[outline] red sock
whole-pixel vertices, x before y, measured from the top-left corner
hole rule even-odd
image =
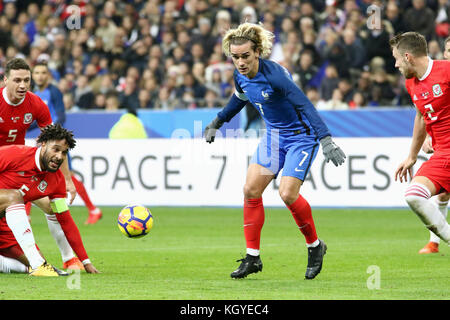
[[[69,211],[68,210],[61,213],[55,213],[57,219],[60,224],[63,231],[70,245],[78,257],[82,261],[88,259],[88,256],[84,247],[79,230],[74,221]]]
[[[27,202],[26,204],[25,202],[25,208],[27,216],[30,216],[32,204],[31,202]]]
[[[305,237],[307,244],[311,244],[317,240],[318,240],[314,223],[311,211],[311,208],[308,202],[299,194],[299,196],[296,201],[289,206],[287,206],[291,212],[300,230]]]
[[[259,250],[260,246],[260,240],[261,232],[264,222],[265,216],[262,198],[256,199],[246,199],[244,202],[244,235],[246,240],[246,244],[247,248],[255,249]]]
[[[77,192],[80,196],[84,202],[89,211],[92,211],[96,209],[96,206],[92,203],[82,182],[79,180],[73,175],[71,177]]]

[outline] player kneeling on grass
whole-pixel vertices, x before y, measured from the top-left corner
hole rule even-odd
[[[42,267],[34,270],[32,269],[28,260],[20,246],[5,221],[5,217],[0,218],[0,273],[28,273],[33,276],[57,276],[68,276],[67,272],[58,269],[46,263],[45,267]],[[39,250],[38,246],[36,244],[36,248],[39,252],[44,260],[44,258]]]
[[[254,155],[248,168],[246,182],[244,188],[244,232],[247,248],[247,254],[237,269],[231,273],[231,278],[243,278],[248,275],[262,270],[262,263],[259,255],[261,231],[264,223],[264,211],[262,195],[269,183],[283,170],[279,190],[280,196],[292,214],[297,225],[305,237],[308,250],[308,262],[305,274],[305,279],[313,279],[320,273],[327,245],[317,236],[310,205],[299,193],[304,180],[321,145],[327,162],[331,160],[337,166],[344,162],[345,154],[332,140],[330,132],[313,105],[295,83],[286,68],[272,61],[260,58],[269,55],[272,47],[273,34],[258,24],[244,23],[237,28],[229,30],[225,35],[222,43],[225,54],[231,57],[236,68],[234,73],[235,93],[228,103],[212,122],[205,128],[205,138],[208,143],[214,142],[216,132],[224,123],[229,121],[250,101],[256,108],[265,122],[267,130]]]
[[[46,197],[50,199],[52,211],[56,216],[61,225],[66,224],[71,226],[71,234],[66,234],[69,242],[77,242],[82,243],[80,234],[70,214],[66,201],[66,192],[64,175],[59,169],[66,157],[69,150],[74,148],[76,143],[71,132],[65,129],[58,124],[53,124],[44,128],[37,139],[38,147],[32,147],[21,145],[15,145],[0,147],[0,217],[4,217],[5,222],[19,245],[31,268],[30,275],[43,276],[57,276],[61,274],[41,256],[35,244],[34,236],[26,214],[24,203]],[[89,273],[98,273],[97,269],[93,266],[88,257],[84,247],[79,247],[77,254],[84,264],[85,270]],[[0,238],[0,242],[4,239]]]

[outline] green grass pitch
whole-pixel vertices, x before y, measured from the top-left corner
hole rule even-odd
[[[418,250],[428,241],[428,232],[416,216],[408,210],[356,209],[313,209],[318,235],[329,245],[321,274],[314,280],[303,280],[308,256],[304,240],[287,208],[266,208],[266,221],[262,232],[261,257],[264,265],[263,272],[251,275],[245,279],[233,280],[229,275],[238,265],[237,260],[245,255],[245,246],[242,228],[242,208],[181,208],[158,207],[150,208],[154,217],[154,227],[148,236],[138,239],[129,239],[121,234],[117,226],[117,216],[120,208],[103,207],[104,217],[97,224],[87,226],[83,224],[88,212],[82,207],[72,207],[72,215],[78,225],[91,261],[103,273],[96,275],[82,273],[60,278],[33,278],[23,274],[0,274],[0,299],[89,300],[243,300],[364,299],[422,299],[445,300],[450,299],[450,247],[441,243],[440,254],[418,255]],[[59,268],[62,264],[59,251],[48,230],[44,215],[33,207],[32,226],[37,243],[48,260]]]

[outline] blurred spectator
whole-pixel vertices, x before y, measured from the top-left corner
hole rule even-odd
[[[201,62],[197,62],[193,64],[192,69],[192,74],[197,82],[201,84],[205,84],[206,83],[205,74],[205,63]]]
[[[126,40],[124,44],[128,47],[132,45],[138,40],[139,36],[139,32],[137,27],[135,24],[134,17],[130,16],[131,15],[127,15],[123,17],[122,21],[122,25],[121,25],[125,33]]]
[[[63,100],[66,111],[71,111],[75,109],[74,99],[72,94],[70,93],[66,93],[64,94],[63,95]]]
[[[345,54],[347,68],[360,69],[365,65],[366,61],[366,50],[360,38],[356,35],[355,31],[349,28],[345,28],[342,33],[343,46]]]
[[[117,27],[111,19],[110,21],[106,15],[107,14],[101,13],[98,20],[98,27],[96,28],[95,35],[96,36],[102,39],[105,51],[107,52],[111,51],[114,45],[114,39],[116,34],[117,28]]]
[[[386,4],[385,13],[385,18],[391,25],[393,29],[394,34],[398,34],[406,31],[402,16],[400,14],[400,10],[396,2],[392,1],[390,1]]]
[[[118,97],[119,101],[119,104],[121,108],[125,108],[125,107],[133,110],[137,110],[139,107],[139,100],[138,95],[137,80],[134,76],[130,75],[128,75],[125,79],[124,87],[123,91],[120,92]]]
[[[381,87],[377,86],[372,86],[371,89],[370,97],[371,97],[370,101],[368,101],[368,106],[372,107],[376,107],[381,106],[382,92],[382,91]]]
[[[155,102],[155,108],[157,109],[170,110],[174,109],[174,108],[176,101],[172,96],[172,92],[170,88],[166,86],[163,86],[159,91],[158,97]]]
[[[308,87],[304,89],[304,92],[307,97],[312,103],[315,107],[316,106],[320,99],[319,93],[316,87]]]
[[[212,29],[211,20],[204,17],[199,19],[198,24],[198,31],[193,33],[192,40],[195,43],[200,43],[204,50],[205,58],[210,56],[213,50],[214,46],[216,42],[216,38],[211,34]]]
[[[120,105],[118,97],[116,93],[117,92],[111,92],[106,95],[105,108],[105,110],[110,111],[116,111],[118,110]]]
[[[200,43],[193,43],[191,46],[190,50],[191,60],[189,61],[189,65],[192,65],[198,62],[203,63],[204,63],[208,60],[206,60],[205,51],[202,44]]]
[[[389,80],[387,73],[383,69],[379,69],[374,72],[373,78],[372,93],[378,88],[380,89],[380,95],[377,99],[371,98],[376,101],[381,105],[392,105],[392,102],[395,97],[395,93],[392,89],[392,84]]]
[[[450,5],[448,0],[324,0],[258,1],[212,0],[178,1],[141,0],[127,1],[108,0],[74,1],[81,9],[82,18],[80,28],[68,29],[65,19],[71,14],[68,1],[4,1],[0,17],[0,74],[5,61],[17,56],[25,57],[31,66],[44,59],[65,97],[73,100],[71,109],[107,108],[107,97],[115,93],[115,99],[109,99],[109,110],[120,108],[161,108],[169,110],[176,108],[211,107],[234,93],[233,64],[222,54],[221,41],[225,31],[243,21],[261,22],[276,35],[271,58],[283,65],[291,72],[295,81],[305,92],[318,95],[317,104],[320,105],[331,99],[335,88],[343,92],[342,86],[348,80],[355,84],[355,88],[344,95],[343,100],[355,108],[365,105],[390,105],[401,106],[410,104],[398,72],[394,67],[394,61],[388,42],[392,35],[409,30],[419,31],[427,36],[429,55],[434,59],[442,59],[444,40],[449,34],[450,18]],[[367,7],[377,4],[382,10],[382,23],[379,29],[367,25]]]
[[[314,62],[313,58],[313,54],[308,50],[302,52],[300,56],[299,63],[295,67],[293,71],[295,73],[293,74],[294,80],[297,79],[299,80],[295,81],[299,84],[300,88],[304,90],[308,86],[311,79],[315,76],[319,69],[312,63]]]
[[[218,11],[216,16],[215,18],[215,22],[213,26],[212,34],[216,39],[217,41],[221,40],[222,35],[231,27],[231,17],[232,19],[230,12],[225,9],[221,9],[223,10]]]
[[[219,96],[216,91],[208,89],[205,94],[204,102],[203,107],[208,108],[215,108],[222,107],[219,98]]]
[[[388,43],[391,36],[381,24],[379,29],[374,28],[370,29],[365,28],[362,32],[363,38],[363,42],[366,49],[366,53],[367,61],[371,61],[374,57],[378,57],[382,58],[385,63],[386,72],[393,73],[397,72],[395,68],[395,64],[390,47],[385,43]]]
[[[162,36],[162,40],[160,45],[161,47],[162,52],[165,56],[169,55],[172,51],[177,45],[176,38],[175,40],[175,35],[174,31],[169,30],[165,32],[164,32]]]
[[[435,23],[436,25],[436,33],[437,37],[441,39],[441,40],[444,39],[450,35],[450,4],[448,0],[438,0],[438,5]]]
[[[319,88],[320,98],[324,100],[330,100],[332,97],[333,92],[338,86],[339,81],[339,77],[337,69],[333,64],[330,64],[326,67],[325,72],[325,77],[323,78]]]
[[[88,77],[85,75],[81,74],[77,76],[76,83],[74,94],[74,99],[75,105],[81,109],[89,109],[93,107],[94,105],[94,101],[95,97],[91,87],[89,86],[88,81]]]
[[[7,47],[11,45],[12,44],[11,31],[11,24],[7,17],[5,16],[0,16],[0,48],[4,51],[6,51]]]
[[[315,9],[310,1],[302,1],[300,5],[300,12],[301,16],[300,23],[306,17],[310,18],[312,23],[313,29],[314,30],[318,30],[319,28],[319,23],[320,19],[319,15]]]
[[[342,95],[342,99],[345,103],[349,103],[352,99],[354,94],[354,91],[353,86],[350,79],[348,78],[341,78],[339,81],[338,85],[338,89],[339,89]]]
[[[403,21],[404,21],[406,30],[411,31],[415,31],[420,33],[425,36],[426,40],[431,40],[435,31],[435,14],[431,9],[426,6],[426,0],[412,0],[413,7],[406,10],[404,14]]]
[[[323,30],[323,40],[319,48],[319,52],[323,60],[327,61],[335,66],[337,70],[339,76],[348,76],[349,74],[344,46],[343,45],[339,38],[339,34],[332,28],[327,28]]]
[[[130,47],[124,51],[123,56],[126,61],[128,66],[134,66],[138,68],[141,73],[145,68],[148,62],[148,60],[147,62],[149,52],[143,41],[139,40],[136,40]]]
[[[106,95],[102,93],[99,93],[95,95],[95,99],[93,109],[106,109]]]
[[[365,95],[361,92],[358,91],[354,92],[352,99],[349,102],[349,108],[352,109],[356,109],[364,107],[368,104],[366,102]]]
[[[443,58],[443,54],[441,50],[440,46],[437,40],[430,40],[428,43],[428,55],[434,60],[442,60]]]
[[[219,68],[215,68],[212,73],[212,76],[210,80],[206,82],[205,87],[209,90],[207,91],[212,91],[216,93],[216,94],[220,94],[221,93],[222,81],[222,73],[220,69]]]
[[[151,93],[148,91],[144,89],[140,89],[138,94],[139,108],[142,109],[149,109],[153,107],[151,100]]]
[[[256,10],[252,6],[248,5],[242,9],[241,14],[240,22],[243,23],[243,22],[256,23],[258,22],[258,18]]]
[[[371,73],[367,71],[365,71],[360,74],[356,86],[356,91],[361,93],[364,97],[364,99],[367,103],[371,98],[371,90],[372,86]]]
[[[315,44],[317,39],[317,35],[315,31],[308,31],[301,36],[303,36],[303,40],[302,44],[303,46],[303,50],[307,50],[311,52],[313,55],[313,64],[317,66],[321,64],[321,58]]]
[[[317,106],[318,109],[325,110],[344,110],[349,109],[349,105],[344,101],[343,100],[343,96],[341,91],[337,88],[333,90],[333,91],[331,99],[328,100],[323,103],[319,103]]]
[[[192,93],[192,97],[198,99],[202,99],[204,96],[206,92],[206,87],[196,81],[192,74],[189,73],[184,75],[183,79],[183,83],[175,90],[175,96],[178,98],[182,98],[185,92],[190,92]]]
[[[335,32],[339,32],[344,26],[346,20],[344,11],[337,6],[337,0],[326,0],[326,7],[324,12],[320,16],[320,23],[323,28],[332,28]]]

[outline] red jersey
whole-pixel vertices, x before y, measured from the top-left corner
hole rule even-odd
[[[30,202],[48,196],[50,200],[63,199],[66,197],[66,189],[64,176],[60,170],[53,172],[44,171],[40,168],[39,157],[41,148],[22,145],[0,146],[0,189],[17,189],[21,191],[25,202]]]
[[[5,88],[0,88],[0,146],[15,144],[25,144],[25,136],[28,129],[33,121],[36,120],[39,127],[43,128],[48,125],[52,124],[52,121],[49,109],[45,103],[35,94],[29,91],[26,94],[24,99],[19,104],[15,105],[12,104],[7,97]]]
[[[435,60],[429,59],[429,63],[428,68],[424,76],[420,79],[415,78],[407,79],[405,84],[414,104],[423,116],[426,125],[426,129],[432,140],[433,148],[436,153],[441,153],[450,154],[450,61],[442,60]]]

